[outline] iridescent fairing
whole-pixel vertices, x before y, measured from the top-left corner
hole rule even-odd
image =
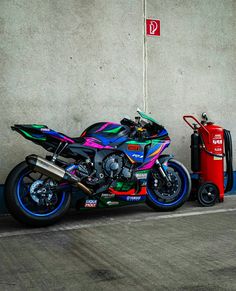
[[[107,122],[103,124],[100,128],[95,131],[95,133],[105,130],[105,128],[106,128],[110,125],[118,125],[116,123],[108,122]],[[116,126],[115,128],[117,128]]]
[[[150,149],[147,153],[146,157],[144,160],[144,164],[139,167],[138,169],[140,170],[144,170],[151,169],[155,163],[155,162],[159,157],[164,150],[170,145],[170,138],[166,135],[165,139],[156,139],[152,140],[152,144]],[[163,138],[163,135],[162,136]]]
[[[139,116],[134,119],[124,118],[119,123],[109,122],[98,122],[88,127],[80,136],[71,137],[40,124],[16,125],[11,127],[24,137],[47,150],[52,155],[47,155],[43,158],[34,154],[26,157],[25,161],[16,166],[11,172],[6,181],[5,189],[7,205],[11,214],[20,221],[35,226],[44,226],[53,223],[61,218],[66,213],[70,206],[72,196],[77,209],[112,207],[138,203],[146,201],[149,207],[160,210],[173,210],[181,206],[188,198],[191,187],[191,182],[189,174],[185,167],[179,162],[173,159],[173,155],[162,155],[163,151],[170,145],[170,139],[166,130],[154,118],[138,109]]]
[[[115,143],[116,144],[120,143],[124,141],[128,138],[128,129],[120,124],[111,122],[101,122],[92,125],[85,130],[81,135],[81,137],[88,138],[92,138],[96,139],[96,144],[99,144],[98,148],[102,148],[101,147],[100,145],[105,146],[109,146],[113,147]],[[86,139],[86,143],[87,145],[87,141]],[[95,145],[92,146],[95,147]]]
[[[51,129],[46,128],[42,128],[41,131],[47,136],[45,137],[49,136],[53,137],[61,141],[62,142],[70,143],[74,143],[76,142],[72,139],[62,134]]]
[[[92,137],[85,137],[84,140],[85,138],[85,143],[84,141],[83,145],[86,146],[98,149],[112,149],[112,147],[110,146],[105,146],[101,144],[100,145],[100,140],[97,139]]]
[[[22,134],[25,138],[34,142],[41,145],[45,142],[52,142],[57,140],[58,141],[67,143],[72,144],[76,142],[71,138],[61,133],[54,130],[50,129],[45,125],[29,124],[25,124],[27,125],[13,125],[12,129],[17,131]]]
[[[68,157],[80,156],[80,154],[90,159],[92,155],[91,150],[94,152],[93,154],[106,156],[106,154],[117,155],[122,154],[130,164],[135,174],[140,175],[144,175],[144,171],[148,172],[155,164],[156,161],[170,143],[170,139],[166,130],[162,127],[157,125],[155,120],[151,117],[141,112],[138,113],[149,121],[152,129],[149,135],[143,137],[139,137],[132,135],[132,128],[123,124],[111,122],[101,122],[93,124],[83,131],[80,137],[73,138],[42,125],[19,125],[14,128],[27,138],[38,144],[41,144],[50,151],[54,150],[58,147],[59,143],[68,144],[67,149],[60,155]],[[117,185],[109,188],[109,193],[113,194],[124,202],[130,203],[129,196],[146,196],[146,179],[139,179],[140,187],[136,188],[136,186],[132,187],[129,180],[121,182],[119,180]],[[76,174],[77,166],[73,167],[73,163],[68,169],[72,174]],[[142,201],[143,198],[132,198],[134,202]],[[102,159],[99,163],[102,164]]]

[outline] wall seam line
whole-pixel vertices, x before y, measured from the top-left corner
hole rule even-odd
[[[143,101],[144,111],[146,112],[148,109],[148,105],[147,88],[147,48],[146,31],[146,0],[143,0]]]

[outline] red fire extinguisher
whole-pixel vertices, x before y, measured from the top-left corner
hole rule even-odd
[[[205,112],[201,115],[203,119],[200,123],[193,115],[184,115],[183,118],[186,123],[193,129],[193,133],[191,137],[191,168],[194,174],[198,174],[198,185],[197,198],[201,205],[206,206],[210,206],[214,205],[216,201],[223,202],[224,198],[224,193],[230,191],[233,185],[232,147],[232,141],[230,132],[217,125],[212,122],[208,122],[208,118]],[[224,158],[226,158],[227,183],[225,188],[224,186]]]

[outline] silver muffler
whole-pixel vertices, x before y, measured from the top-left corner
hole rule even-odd
[[[79,188],[87,194],[91,196],[92,192],[90,189],[80,182],[80,180],[77,176],[70,173],[66,171],[62,168],[47,160],[43,158],[36,155],[31,155],[26,157],[26,161],[29,166],[32,170],[48,176],[53,179],[57,181],[65,180]]]

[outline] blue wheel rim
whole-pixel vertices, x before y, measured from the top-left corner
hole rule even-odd
[[[32,216],[37,217],[47,217],[51,216],[61,209],[62,206],[65,200],[66,193],[64,191],[62,194],[61,200],[57,207],[50,212],[41,214],[42,213],[36,213],[27,208],[23,201],[22,200],[20,193],[21,188],[22,184],[21,186],[24,177],[31,172],[27,171],[29,172],[24,173],[20,178],[17,184],[17,188],[16,190],[17,194],[17,198],[21,207],[24,211]]]
[[[166,207],[174,206],[178,204],[185,196],[187,194],[188,188],[188,182],[186,174],[182,167],[175,163],[172,163],[171,161],[167,164],[175,170],[177,170],[180,176],[182,184],[182,192],[179,196],[178,199],[172,202],[168,203],[163,202],[158,200],[156,195],[147,187],[147,192],[149,197],[155,204]]]

